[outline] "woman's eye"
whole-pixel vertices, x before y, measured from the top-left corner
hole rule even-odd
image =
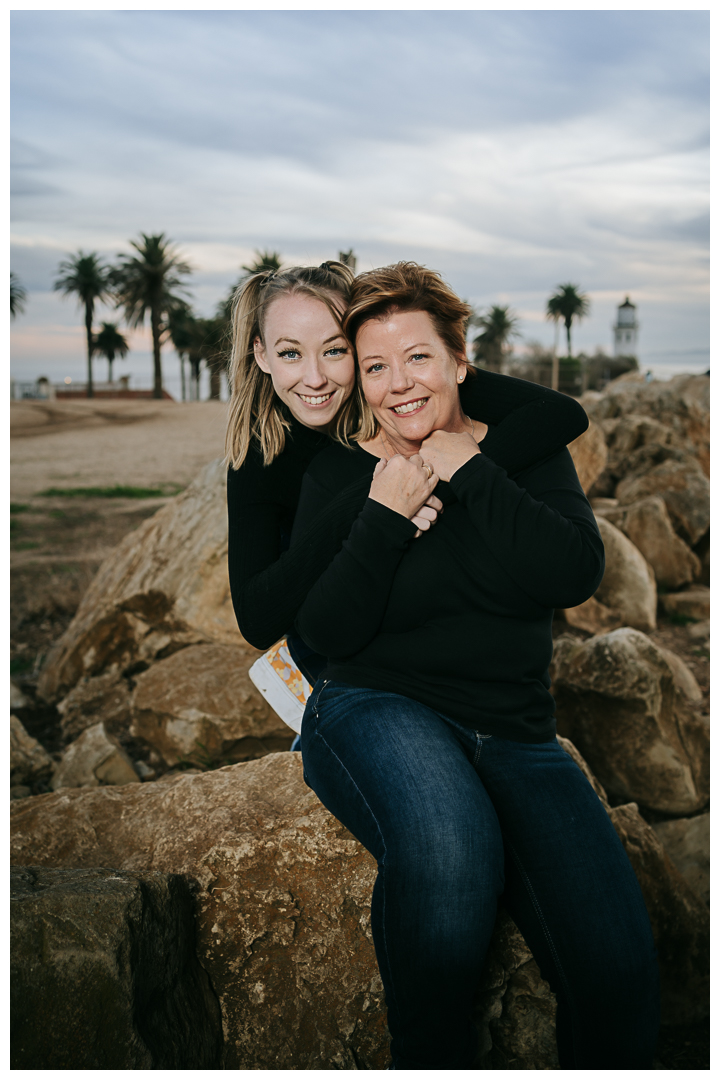
[[[416,354],[412,354],[410,358],[412,360],[423,360],[427,358],[427,354],[422,354],[418,353]]]
[[[331,358],[337,357],[343,355],[347,354],[347,348],[342,346],[337,346],[330,349],[326,351],[325,355]]]
[[[295,360],[299,358],[300,354],[297,350],[291,349],[287,349],[278,353],[279,357],[289,360]]]
[[[382,369],[383,365],[379,362],[369,366],[366,370],[366,374],[376,373]]]

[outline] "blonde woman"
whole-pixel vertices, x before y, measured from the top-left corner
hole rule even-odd
[[[333,559],[372,490],[370,480],[349,481],[288,549],[303,477],[313,458],[334,440],[349,444],[355,431],[367,422],[367,410],[356,388],[354,355],[341,326],[354,276],[341,262],[329,261],[318,267],[297,267],[254,275],[238,289],[233,306],[233,344],[230,377],[232,391],[226,445],[228,466],[229,576],[234,608],[242,634],[252,645],[265,650],[287,635],[292,658],[309,681],[314,682],[325,662],[293,630],[294,620],[307,593]],[[483,442],[483,452],[511,474],[561,448],[587,428],[586,414],[574,400],[534,384],[483,371],[471,372],[461,391],[470,413],[493,427]],[[442,505],[432,493],[436,481],[426,479],[416,487],[411,515],[420,543]],[[396,465],[379,480],[385,491],[403,486],[405,479]]]

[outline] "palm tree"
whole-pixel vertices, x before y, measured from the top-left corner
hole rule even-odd
[[[179,304],[184,302],[175,290],[186,292],[181,282],[181,276],[191,273],[190,266],[180,257],[164,233],[149,235],[141,233],[141,240],[130,242],[137,255],[120,254],[120,264],[112,270],[112,280],[118,307],[123,307],[127,323],[135,328],[145,323],[145,316],[149,313],[153,344],[154,378],[153,398],[162,398],[161,344],[168,325],[163,325],[163,316]]]
[[[60,263],[58,268],[59,276],[54,283],[53,290],[62,292],[65,296],[76,294],[80,304],[84,305],[88,368],[87,391],[88,399],[94,396],[92,367],[93,341],[92,327],[95,303],[106,299],[110,293],[110,270],[108,266],[100,262],[99,256],[95,253],[85,254],[80,250],[77,254]]]
[[[562,319],[566,328],[568,357],[572,357],[571,336],[571,330],[573,319],[580,320],[588,315],[590,310],[590,301],[586,294],[579,292],[579,287],[571,284],[557,286],[558,291],[548,299],[546,312],[547,318],[556,321]]]
[[[130,349],[125,337],[119,332],[117,324],[103,321],[101,331],[94,336],[94,352],[104,355],[108,361],[108,382],[112,383],[112,365],[116,355],[124,359]]]
[[[482,328],[483,332],[473,340],[473,358],[475,363],[483,363],[489,370],[502,371],[504,355],[510,338],[518,336],[517,326],[519,322],[518,317],[511,313],[509,306],[492,305],[486,314],[471,317],[471,324]]]
[[[24,312],[27,294],[17,275],[11,271],[10,274],[10,312],[13,319],[19,313]]]

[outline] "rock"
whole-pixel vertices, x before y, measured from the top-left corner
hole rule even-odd
[[[474,1006],[474,1019],[479,1032],[479,1047],[475,1067],[481,1069],[558,1069],[558,1060],[555,1033],[556,1000],[548,984],[542,979],[539,969],[522,936],[508,913],[501,907],[484,967],[480,987]]]
[[[38,741],[28,733],[20,720],[16,716],[10,715],[10,780],[11,786],[24,786],[31,782],[42,783],[50,779],[54,766],[53,761]]]
[[[384,1068],[390,1058],[382,990],[368,924],[376,862],[325,809],[303,782],[300,754],[282,753],[212,771],[122,787],[65,790],[15,803],[13,862],[22,864],[87,867],[112,866],[140,872],[148,868],[186,875],[191,881],[197,904],[198,955],[221,1005],[226,1040],[221,1069]]]
[[[50,786],[56,791],[61,788],[96,787],[101,784],[110,785],[121,785],[139,783],[139,778],[130,759],[114,736],[108,734],[102,722],[88,729],[76,740],[67,747],[57,767]]]
[[[663,594],[660,599],[661,605],[666,614],[673,616],[678,616],[699,621],[710,620],[710,590],[708,586],[696,585],[692,588],[682,592]]]
[[[694,546],[693,550],[700,560],[701,568],[696,580],[701,583],[710,586],[710,530],[708,530]]]
[[[11,869],[11,1066],[12,1070],[159,1069],[217,1069],[223,1040],[219,1008],[194,950],[193,901],[186,881],[175,875],[149,871],[140,874],[107,869],[56,869],[31,867]]]
[[[25,785],[11,785],[10,790],[10,800],[30,797],[32,794],[32,789]]]
[[[619,504],[617,499],[605,497],[597,497],[590,500],[592,510],[596,518],[600,516],[606,516],[607,513],[617,508]]]
[[[669,859],[651,826],[644,821],[634,803],[613,808],[610,812],[611,819],[628,855],[641,887],[647,908],[660,961],[661,1019],[664,1024],[683,1024],[697,1021],[709,1015],[709,915],[707,909]]]
[[[670,650],[657,646],[672,672],[675,686],[691,703],[698,703],[703,701],[703,693],[695,677],[682,659],[675,653]]]
[[[708,905],[710,901],[710,814],[706,813],[692,818],[685,818],[656,823],[652,827],[673,864],[683,876],[697,897]]]
[[[687,629],[688,636],[694,641],[709,641],[710,635],[710,621],[707,619],[688,626]]]
[[[605,632],[622,626],[625,621],[617,610],[613,610],[601,603],[593,596],[582,604],[570,609],[564,609],[563,614],[567,622],[571,625],[594,634]]]
[[[675,532],[691,546],[699,540],[709,527],[710,520],[709,483],[697,462],[692,459],[681,461],[667,460],[639,476],[629,475],[617,485],[615,494],[621,505],[629,505],[651,495],[658,495],[665,503]]]
[[[692,456],[693,450],[692,444],[669,427],[649,416],[632,413],[602,421],[601,426],[608,445],[607,469],[616,479],[621,479],[631,471],[635,474],[644,470],[644,462],[651,463],[651,459],[657,456],[660,448],[670,447],[688,452]],[[659,455],[660,460],[665,459],[662,451]]]
[[[15,681],[10,679],[10,705],[11,711],[28,707],[31,703],[29,698]]]
[[[695,553],[675,532],[664,501],[658,496],[650,496],[630,505],[606,510],[605,517],[625,534],[638,549],[653,570],[657,584],[665,589],[674,589],[691,582],[698,577],[701,571],[701,562]]]
[[[189,647],[156,663],[147,671],[137,677],[133,700],[133,720],[131,734],[142,739],[160,752],[169,766],[199,755],[212,760],[227,759],[225,763],[259,757],[269,752],[289,749],[295,734],[279,718],[256,689],[248,677],[248,669],[260,653],[239,645],[200,645]]]
[[[702,718],[696,715],[679,685],[663,651],[641,632],[625,627],[581,642],[567,635],[556,639],[551,671],[559,733],[572,740],[612,799],[617,802],[638,802],[656,812],[683,815],[705,808],[709,794],[709,731]]]
[[[587,493],[591,488],[604,469],[607,461],[607,447],[601,427],[591,421],[587,430],[575,440],[568,445],[583,490]]]
[[[652,630],[656,628],[657,594],[653,573],[641,553],[629,539],[605,517],[599,516],[597,521],[605,549],[605,572],[600,586],[593,597],[577,607],[564,610],[564,618],[572,625],[593,633],[599,633],[627,625],[643,630]]]
[[[126,680],[114,673],[109,673],[89,678],[83,678],[57,706],[61,719],[61,731],[66,742],[72,741],[88,728],[102,721],[107,732],[116,735],[128,732],[132,721],[131,702],[131,692]]]
[[[220,461],[210,463],[193,484],[127,536],[99,568],[69,627],[50,651],[39,677],[38,692],[46,701],[62,699],[83,677],[130,673],[185,646],[213,642],[235,644],[242,643],[233,612],[227,574],[227,529],[224,467]]]

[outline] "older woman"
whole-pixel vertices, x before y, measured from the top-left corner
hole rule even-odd
[[[458,388],[473,376],[465,363],[463,327],[469,310],[434,273],[409,262],[356,278],[343,326],[356,351],[361,385],[373,415],[355,448],[331,445],[311,463],[305,478],[293,536],[300,536],[345,486],[365,479],[371,493],[334,561],[309,592],[296,621],[301,637],[329,660],[302,720],[303,759],[307,780],[323,802],[372,853],[379,866],[372,907],[373,938],[386,995],[394,1068],[471,1068],[476,1050],[471,1007],[501,895],[556,995],[560,1068],[650,1069],[658,1022],[658,981],[652,934],[640,889],[624,851],[591,785],[556,740],[549,675],[553,607],[575,606],[593,594],[603,575],[604,557],[598,530],[566,449],[521,472],[514,481],[480,449],[487,426],[463,407]],[[445,509],[437,526],[414,543],[412,517],[423,481],[432,476]]]

